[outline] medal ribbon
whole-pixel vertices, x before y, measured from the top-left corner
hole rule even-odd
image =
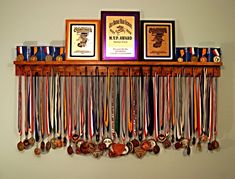
[[[154,121],[154,103],[153,90],[153,86],[152,71],[152,66],[150,69],[149,83],[148,86],[148,95],[149,101],[148,99],[149,103],[147,104],[149,104],[148,108],[149,110],[149,118],[148,131],[151,136],[153,135]],[[170,103],[169,104],[170,106]]]
[[[198,109],[197,112],[197,126],[198,134],[198,138],[200,138],[201,134],[201,92],[200,87],[201,81],[199,76],[197,83],[198,91],[198,99],[197,99],[198,101],[197,106],[198,104],[197,109]]]
[[[213,77],[213,116],[214,132],[214,137],[216,140],[217,130],[217,78],[215,77]]]
[[[205,56],[207,51],[206,47],[205,49],[204,47],[202,50],[202,56]]]
[[[22,47],[18,47],[17,50],[19,54],[23,54],[23,50]]]
[[[213,53],[215,56],[219,56],[220,55],[217,49],[215,49],[214,48]]]
[[[34,47],[33,49],[34,53],[35,56],[38,50],[38,47]]]
[[[32,136],[34,132],[34,102],[33,87],[33,77],[32,70],[30,70],[30,104],[31,118],[31,123],[30,123],[31,125],[30,130]]]
[[[28,82],[28,78],[26,74],[25,74],[24,78],[25,76],[25,135],[27,138],[28,132],[28,130],[30,126],[29,117],[29,87],[28,89],[29,85]]]
[[[67,115],[68,123],[68,138],[70,142],[72,138],[72,120],[71,111],[72,113],[71,109],[72,109],[71,107],[72,103],[71,103],[72,87],[72,80],[71,75],[69,75],[68,86],[68,102],[67,100],[68,106],[68,111]]]
[[[22,121],[23,123],[22,118],[22,80],[21,71],[20,74],[18,84],[18,88],[19,86],[18,91],[18,131],[21,138],[22,135]]]
[[[59,54],[62,55],[64,51],[64,48],[62,47],[60,47],[60,51]]]
[[[180,56],[183,57],[185,53],[184,49],[180,49]]]
[[[190,53],[193,55],[195,55],[195,51],[194,47],[191,47],[190,49]]]
[[[43,90],[44,92],[43,85],[44,77],[39,77],[39,88],[40,92],[39,90],[40,98],[40,112],[39,116],[40,114],[39,118],[41,126],[41,136],[43,140],[44,138],[44,109],[43,111],[44,103],[44,94]]]
[[[49,117],[49,113],[48,115],[49,107],[49,99],[48,101],[49,97],[49,88],[48,90],[49,82],[49,78],[47,73],[46,75],[46,96],[45,101],[46,99],[45,104],[46,102],[45,106],[46,105],[45,109],[46,107],[45,111],[45,115],[46,127],[47,136],[50,136],[50,132]]]
[[[156,75],[153,78],[153,87],[154,91],[153,89],[154,106],[154,138],[157,139],[158,135],[158,87],[157,89],[158,81],[158,75],[154,74]]]
[[[110,86],[110,75],[108,69],[107,69],[106,84],[107,82],[106,88],[107,86],[106,91],[106,100],[104,112],[105,115],[104,119],[104,123],[107,130],[108,129],[109,123],[109,115],[108,108],[109,100]]]
[[[117,87],[116,106],[116,112],[115,127],[115,131],[119,139],[120,135],[120,80],[118,75],[117,73],[116,79],[117,85],[116,89]]]
[[[210,81],[209,92],[210,98],[210,102],[209,100],[210,104],[209,119],[210,122],[209,127],[209,141],[211,141],[213,136],[213,97],[214,99],[213,94],[213,80],[211,77]]]

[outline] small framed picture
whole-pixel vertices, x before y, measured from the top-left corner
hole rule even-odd
[[[101,11],[102,41],[102,60],[138,60],[139,56],[139,23],[140,13],[137,11]]]
[[[68,19],[67,21],[66,19],[66,60],[99,60],[100,58],[100,20],[72,20]]]
[[[175,49],[175,21],[171,20],[143,20],[142,22],[141,20],[141,25],[142,33],[141,31],[142,37],[142,55],[144,60],[172,60],[174,59]]]

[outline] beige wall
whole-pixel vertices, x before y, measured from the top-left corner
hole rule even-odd
[[[0,75],[0,113],[1,117],[0,122],[0,179],[15,178],[22,178],[26,179],[35,178],[94,178],[98,179],[111,178],[116,179],[133,178],[138,179],[149,178],[234,178],[235,172],[235,116],[235,109],[234,105],[235,99],[234,92],[235,86],[235,74],[233,69],[235,65],[234,58],[235,50],[235,0],[229,0],[128,0],[91,0],[87,1],[75,0],[68,0],[64,1],[54,0],[0,0]],[[15,46],[27,41],[36,41],[40,44],[47,44],[53,41],[60,41],[64,40],[66,18],[86,19],[91,18],[99,18],[101,9],[110,10],[140,10],[142,19],[166,19],[170,18],[176,20],[176,45],[183,45],[216,44],[220,45],[223,51],[224,65],[219,85],[219,140],[222,146],[220,152],[209,153],[206,149],[201,153],[195,153],[194,151],[190,157],[183,157],[182,152],[178,152],[173,150],[161,151],[160,156],[147,156],[141,160],[137,159],[133,156],[124,157],[117,159],[104,158],[97,160],[91,157],[87,157],[79,156],[69,157],[64,150],[56,151],[52,151],[47,155],[43,155],[39,158],[35,157],[32,150],[27,151],[22,154],[17,151],[16,146],[18,141],[17,130],[17,89],[16,80],[13,63],[15,56]]]

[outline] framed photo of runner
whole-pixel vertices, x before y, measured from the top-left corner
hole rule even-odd
[[[101,20],[102,42],[102,60],[138,60],[139,56],[139,25],[140,13],[137,11],[101,11]]]
[[[66,22],[66,60],[99,60],[100,58],[100,20],[75,20],[68,19]]]
[[[141,31],[142,39],[142,44],[141,42],[142,48],[142,56],[144,60],[174,60],[175,52],[175,21],[171,20],[142,20],[141,23],[141,27],[142,33]]]

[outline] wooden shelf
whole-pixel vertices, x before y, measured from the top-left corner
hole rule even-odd
[[[177,74],[188,76],[199,76],[202,72],[203,68],[207,68],[207,72],[208,76],[220,76],[220,67],[222,66],[222,62],[217,63],[211,62],[188,62],[166,61],[108,61],[80,60],[73,61],[49,61],[51,62],[41,61],[30,62],[24,61],[14,61],[16,68],[16,75],[30,75],[31,73],[34,75],[43,75],[55,73],[60,73],[60,75],[77,75],[75,76],[82,75],[107,75],[107,73],[114,75],[125,76],[132,75],[139,76],[141,70],[145,75],[149,75],[152,70],[152,75],[157,73],[162,76],[170,75],[174,76]]]

